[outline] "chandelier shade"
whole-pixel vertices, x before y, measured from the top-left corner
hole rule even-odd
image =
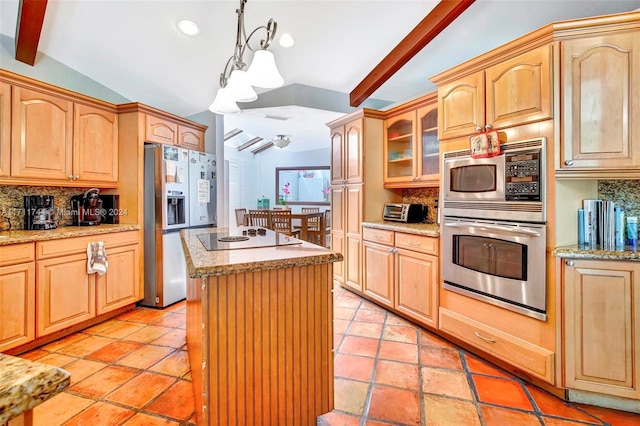
[[[219,88],[217,92],[216,96],[213,102],[209,107],[210,111],[217,114],[225,114],[241,112],[239,108],[234,100],[227,92],[225,88]]]
[[[287,146],[291,143],[291,140],[284,135],[276,135],[276,137],[271,141],[276,147],[283,148]]]
[[[220,87],[213,102],[209,108],[212,112],[220,114],[239,112],[236,102],[250,102],[257,99],[257,95],[252,86],[271,89],[280,87],[284,84],[284,80],[278,71],[273,53],[267,50],[276,35],[277,23],[271,18],[266,25],[259,26],[248,33],[245,28],[244,17],[244,7],[248,0],[240,0],[240,7],[236,9],[237,17],[237,25],[236,42],[233,55],[228,59],[219,79]],[[251,47],[249,43],[253,36],[263,31],[267,34],[260,40],[259,46]],[[246,49],[254,52],[251,64],[245,71],[246,64],[244,58]]]

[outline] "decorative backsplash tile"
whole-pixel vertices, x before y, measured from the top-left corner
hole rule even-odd
[[[85,192],[88,188],[80,188],[37,186],[22,186],[0,185],[0,223],[5,222],[1,219],[9,219],[11,230],[18,230],[23,229],[24,223],[24,196],[37,195],[54,195],[54,206],[60,214],[60,219],[59,226],[72,225],[71,202],[71,197]]]
[[[620,204],[625,212],[625,217],[634,216],[640,216],[640,180],[604,180],[598,182],[598,198],[607,201],[613,201],[617,204]]]
[[[439,188],[411,188],[411,189],[402,189],[403,203],[418,203],[428,206],[427,221],[432,223],[436,221],[436,211],[435,207],[438,201],[439,193]]]

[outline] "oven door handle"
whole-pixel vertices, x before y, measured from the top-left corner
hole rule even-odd
[[[453,223],[448,223],[444,225],[448,227],[459,228],[470,228],[474,229],[490,231],[494,231],[500,233],[512,235],[515,234],[523,236],[532,237],[540,237],[541,235],[539,232],[531,230],[519,228],[514,228],[503,226],[487,224],[475,225],[477,224]]]

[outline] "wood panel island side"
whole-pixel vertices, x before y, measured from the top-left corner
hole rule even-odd
[[[198,425],[316,425],[316,417],[333,410],[333,262],[342,261],[342,254],[300,240],[300,244],[255,248],[207,251],[197,234],[214,234],[213,238],[240,234],[243,228],[209,228],[180,231],[187,262],[187,341],[196,405]],[[268,229],[266,238],[273,238],[277,235]],[[299,241],[291,238],[287,243]]]

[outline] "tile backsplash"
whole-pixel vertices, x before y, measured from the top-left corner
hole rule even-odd
[[[640,180],[603,180],[598,182],[598,199],[615,202],[615,203],[620,205],[625,212],[625,217],[634,216],[640,216]]]
[[[0,218],[9,219],[11,230],[18,230],[23,229],[24,223],[24,201],[23,197],[29,195],[54,195],[54,206],[61,214],[61,219],[58,226],[72,225],[72,217],[70,209],[72,196],[84,193],[88,188],[78,188],[39,186],[22,186],[0,185]]]
[[[435,207],[439,196],[439,188],[411,188],[411,189],[402,189],[403,203],[417,203],[425,205],[428,207],[427,221],[431,223],[436,222],[436,211]]]

